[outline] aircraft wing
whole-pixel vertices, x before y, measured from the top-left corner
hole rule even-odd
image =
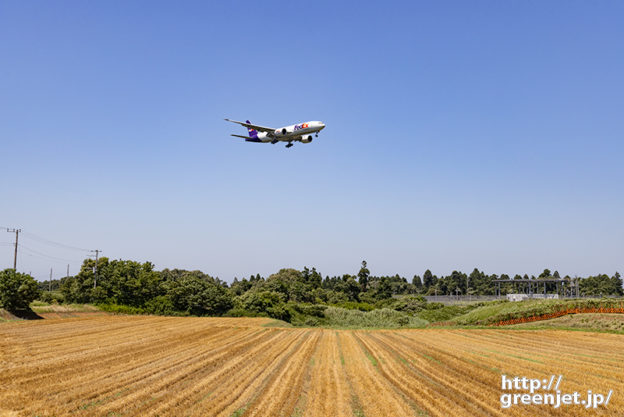
[[[233,120],[227,118],[223,120],[225,120],[230,122],[239,124],[247,128],[249,128],[254,129],[261,132],[273,133],[275,130],[274,128],[266,127],[252,124]]]

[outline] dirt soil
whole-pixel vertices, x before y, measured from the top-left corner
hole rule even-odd
[[[0,415],[35,416],[298,416],[350,416],[382,417],[397,416],[565,416],[624,415],[624,381],[621,376],[624,359],[624,337],[617,334],[555,330],[458,329],[370,330],[342,330],[266,327],[271,321],[267,319],[93,315],[80,317],[0,323]],[[581,406],[562,407],[517,405],[506,409],[500,408],[502,374],[547,380],[562,374],[561,392],[615,392],[607,408],[587,409]]]

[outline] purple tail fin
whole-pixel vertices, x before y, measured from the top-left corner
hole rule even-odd
[[[249,137],[253,138],[257,138],[258,137],[258,133],[257,130],[249,128],[248,129]],[[248,120],[245,121],[247,122],[245,123],[250,124],[250,121]]]

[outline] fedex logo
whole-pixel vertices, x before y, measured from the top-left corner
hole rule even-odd
[[[293,126],[295,131],[307,128],[309,127],[309,125],[308,123],[304,123],[302,124]]]

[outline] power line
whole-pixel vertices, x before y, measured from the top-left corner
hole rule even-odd
[[[74,261],[61,258],[52,257],[50,256],[32,252],[29,250],[22,247],[23,251],[19,253],[20,262],[22,262],[22,255],[29,256],[27,257],[32,257],[47,261],[51,261],[60,263],[71,262],[76,262]]]
[[[89,249],[82,248],[50,240],[29,232],[23,232],[24,235],[39,242],[47,244],[65,248],[66,249],[74,250],[84,252],[89,252]]]
[[[15,243],[14,268],[16,268],[18,253],[18,247],[22,248],[27,256],[60,262],[76,262],[76,259],[70,259],[49,255],[40,251],[23,245],[18,243],[19,234],[21,233],[25,236],[34,241],[56,247],[75,251],[82,252],[84,257],[91,257],[90,253],[95,252],[95,273],[94,288],[97,281],[99,254],[102,250],[91,250],[54,241],[30,232],[24,232],[20,229],[14,229],[6,228],[6,232],[15,232],[16,234]],[[7,242],[0,242],[0,246],[4,246],[13,245],[13,243]],[[19,254],[20,263],[22,260],[22,251]],[[68,266],[68,276],[69,274],[69,264]]]
[[[37,256],[48,258],[54,260],[66,262],[74,262],[77,260],[73,259],[70,259],[57,257],[43,253],[34,249],[27,247],[20,243],[19,247]]]

